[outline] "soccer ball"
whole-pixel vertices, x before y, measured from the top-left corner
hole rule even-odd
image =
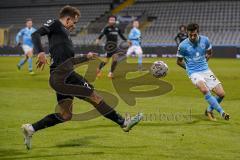
[[[152,65],[150,70],[152,75],[157,78],[165,77],[167,74],[168,68],[167,64],[162,61],[155,61]]]

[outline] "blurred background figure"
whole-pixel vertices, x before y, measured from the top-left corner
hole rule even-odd
[[[141,71],[142,69],[142,56],[143,52],[141,46],[141,31],[139,29],[139,21],[135,20],[133,22],[133,26],[129,34],[128,38],[131,44],[131,46],[128,50],[127,52],[127,56],[129,56],[133,53],[135,53],[138,57],[138,70]]]
[[[19,46],[21,45],[24,52],[24,59],[23,57],[17,65],[17,68],[20,70],[23,65],[27,62],[28,62],[28,69],[30,74],[34,74],[33,69],[32,61],[33,51],[33,45],[31,37],[31,34],[36,31],[36,29],[32,27],[33,23],[31,18],[27,18],[26,21],[26,27],[22,29],[17,33],[16,40],[17,45]],[[22,39],[22,43],[21,44],[20,39]]]
[[[181,25],[179,28],[179,32],[175,38],[176,39],[174,39],[177,45],[178,47],[179,45],[179,44],[187,38],[188,38],[187,31],[186,30],[186,26],[185,25]]]

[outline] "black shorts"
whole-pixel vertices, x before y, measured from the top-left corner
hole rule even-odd
[[[65,83],[67,84],[78,85],[87,87],[93,90],[94,90],[94,87],[83,77],[75,72],[72,72],[66,80]],[[76,97],[80,99],[84,99],[84,97],[78,96],[66,95],[58,93],[56,93],[57,99],[58,102],[64,99],[74,99],[72,98]]]
[[[114,50],[116,51],[110,52],[106,52],[107,54],[107,56],[105,57],[110,58],[115,54],[118,54],[122,51],[119,49]]]

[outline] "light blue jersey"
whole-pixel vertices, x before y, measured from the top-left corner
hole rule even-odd
[[[31,34],[36,31],[36,29],[32,27],[31,29],[30,27],[30,29],[26,27],[26,28],[21,29],[18,33],[16,37],[16,43],[19,43],[19,40],[21,36],[23,40],[23,45],[27,45],[32,48],[33,48],[33,42],[32,44]]]
[[[193,43],[188,39],[190,38],[185,39],[179,46],[177,56],[178,57],[184,58],[184,60],[186,67],[187,74],[190,76],[193,73],[199,72],[203,71],[208,70],[208,64],[205,56],[207,51],[208,50],[212,49],[212,46],[209,41],[208,37],[204,36],[199,36],[199,38],[198,42],[194,43]]]
[[[128,39],[131,41],[132,45],[136,46],[140,46],[141,44],[141,34],[140,30],[136,28],[132,28],[129,34]]]

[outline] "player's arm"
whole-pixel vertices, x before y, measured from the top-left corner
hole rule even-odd
[[[207,39],[206,44],[207,50],[206,51],[206,55],[205,56],[207,61],[212,57],[213,53],[212,49],[212,45],[210,44],[209,39]]]
[[[184,69],[186,69],[185,63],[184,62],[183,57],[177,57],[177,64]]]
[[[106,33],[106,27],[103,29],[102,30],[100,34],[96,40],[96,44],[99,44],[100,41]]]
[[[126,41],[127,39],[123,34],[121,30],[119,28],[118,33],[122,40]]]
[[[19,40],[20,42],[20,37],[24,35],[23,34],[24,30],[23,29],[19,31],[16,36],[15,40],[17,45],[20,45]]]
[[[184,69],[186,69],[186,67],[184,61],[184,54],[182,46],[181,45],[178,47],[177,56],[177,64]]]
[[[179,34],[177,34],[177,35],[174,39],[177,45],[178,47],[179,45],[179,40],[178,42]]]
[[[44,67],[47,62],[46,56],[41,42],[41,37],[48,34],[53,30],[53,26],[54,20],[48,20],[43,26],[34,32],[31,36],[32,36],[32,40],[34,47],[34,48],[38,54],[38,59],[36,63],[37,63],[37,68],[41,68],[43,70]]]

